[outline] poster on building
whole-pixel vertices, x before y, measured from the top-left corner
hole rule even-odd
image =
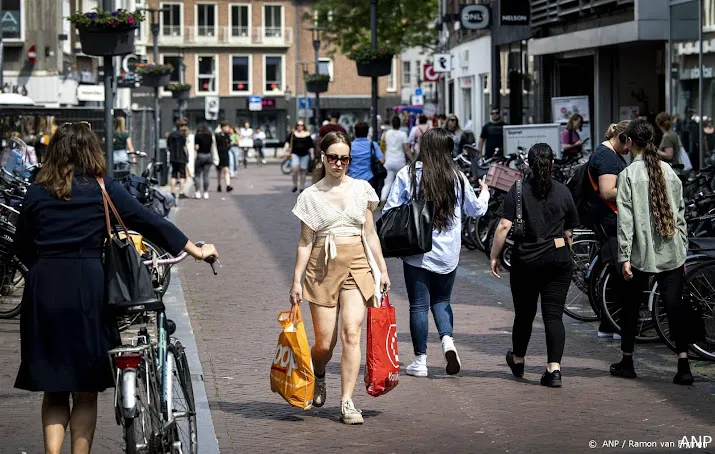
[[[639,118],[639,106],[620,106],[619,110],[619,114],[618,121],[629,120],[634,120]]]
[[[578,114],[582,116],[584,122],[590,122],[589,100],[588,96],[577,96],[573,97],[556,97],[552,98],[552,121],[560,123],[567,123],[571,116],[575,114]]]
[[[599,145],[597,143],[594,145],[591,132],[591,124],[584,122],[580,130],[575,131],[578,136],[578,140],[580,140],[584,143],[582,147],[583,151],[587,153],[594,149],[592,148]],[[566,129],[566,123],[562,123],[560,126],[560,137],[562,137],[563,133]]]
[[[511,125],[507,125],[503,126],[505,154],[513,154],[519,151],[528,151],[531,147],[537,143],[546,143],[553,149],[556,154],[557,158],[561,158],[560,133],[560,123],[551,123],[549,124]]]

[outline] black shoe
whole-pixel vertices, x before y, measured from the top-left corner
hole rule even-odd
[[[684,385],[688,386],[694,384],[694,379],[690,370],[688,358],[678,358],[678,369],[677,373],[673,379],[674,384]]]
[[[294,193],[298,191],[298,188],[297,187],[293,187],[292,191],[290,191]]]
[[[514,376],[518,378],[522,378],[524,373],[524,369],[525,363],[520,363],[518,364],[514,362],[514,355],[512,350],[508,350],[506,357],[506,361],[512,372]]]
[[[541,378],[540,384],[543,386],[554,388],[557,388],[562,386],[561,374],[560,370],[556,370],[552,372],[545,371]]]
[[[186,199],[188,198],[185,194],[181,193],[178,198],[181,199]]]
[[[637,375],[634,369],[632,358],[630,361],[623,359],[621,362],[610,365],[610,371],[611,375],[626,378],[637,378]]]
[[[218,193],[222,192],[222,187],[219,185],[217,189],[217,192],[220,192]]]
[[[235,189],[231,186],[227,186],[226,191],[227,192],[231,192]]]

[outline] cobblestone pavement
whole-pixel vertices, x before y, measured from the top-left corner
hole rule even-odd
[[[596,326],[566,320],[568,338],[563,362],[564,388],[548,389],[538,385],[545,362],[544,331],[540,321],[535,325],[524,380],[512,378],[503,357],[510,344],[512,314],[508,279],[498,281],[489,277],[484,254],[465,251],[453,294],[455,336],[464,371],[458,377],[446,377],[437,335],[432,324],[428,352],[429,378],[401,377],[400,385],[388,395],[373,399],[359,383],[354,400],[367,419],[363,427],[350,427],[339,424],[339,346],[328,368],[328,400],[323,408],[306,411],[292,408],[269,389],[269,367],[279,330],[276,313],[289,307],[287,297],[291,278],[299,225],[290,211],[295,201],[289,178],[281,175],[276,165],[242,171],[232,194],[212,193],[210,201],[184,201],[177,220],[191,238],[215,241],[222,254],[223,269],[217,279],[194,267],[182,268],[182,281],[205,375],[206,387],[221,451],[231,452],[588,452],[591,439],[601,445],[608,439],[655,443],[675,441],[685,435],[715,435],[715,403],[712,383],[700,375],[694,387],[679,387],[671,383],[675,360],[660,346],[637,347],[638,380],[615,379],[608,374],[608,365],[620,358],[615,342],[595,339]],[[390,260],[389,267],[394,288],[390,299],[397,308],[402,367],[411,361],[408,306],[399,260]],[[305,306],[307,331],[312,339],[312,325]],[[712,374],[713,366],[698,366],[698,371]],[[654,450],[629,448],[637,453]]]

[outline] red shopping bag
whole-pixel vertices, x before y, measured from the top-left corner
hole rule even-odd
[[[367,337],[366,366],[364,378],[366,389],[368,394],[375,397],[385,394],[398,385],[400,368],[398,352],[395,308],[390,305],[388,294],[383,294],[380,307],[369,307],[367,319]]]

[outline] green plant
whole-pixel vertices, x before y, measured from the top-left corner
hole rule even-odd
[[[329,75],[319,74],[308,74],[304,76],[304,80],[306,83],[319,82],[330,81],[330,77]]]
[[[174,69],[172,65],[168,64],[161,65],[153,64],[146,64],[142,65],[138,65],[136,68],[136,73],[143,75],[152,75],[159,76],[168,74],[172,73]]]
[[[349,54],[348,58],[357,62],[358,63],[369,63],[375,61],[375,60],[390,59],[398,52],[393,49],[382,47],[373,50],[370,46],[360,46]]]
[[[174,83],[169,84],[165,89],[169,91],[178,91],[176,92],[185,91],[190,91],[192,86],[192,85],[188,84]]]
[[[67,20],[79,29],[101,29],[124,30],[137,28],[140,22],[144,22],[145,18],[140,11],[131,12],[126,10],[120,9],[113,11],[106,11],[96,7],[93,11],[82,13],[76,13],[69,16]]]

